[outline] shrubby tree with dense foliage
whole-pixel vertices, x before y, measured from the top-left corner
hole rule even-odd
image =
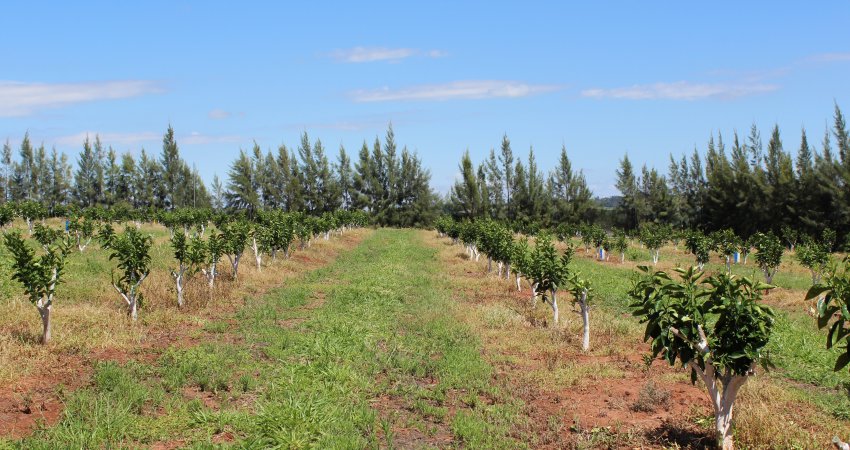
[[[30,302],[36,307],[42,322],[42,329],[41,344],[47,344],[51,339],[51,313],[57,287],[63,277],[66,258],[70,250],[70,239],[60,239],[60,232],[51,233],[48,229],[39,227],[41,232],[36,236],[44,251],[39,256],[15,230],[4,235],[4,242],[12,257],[12,279],[21,283]]]
[[[634,315],[646,323],[645,340],[651,340],[652,357],[660,357],[675,366],[677,360],[690,369],[692,381],[701,380],[706,387],[714,409],[717,448],[733,449],[732,424],[733,408],[738,392],[760,364],[766,365],[765,348],[769,340],[774,323],[773,314],[770,308],[759,303],[761,292],[772,287],[764,283],[720,273],[705,279],[704,273],[693,267],[689,269],[676,269],[679,281],[662,271],[652,272],[646,267],[640,267],[643,275],[630,291]]]
[[[128,314],[133,321],[137,321],[139,305],[143,302],[143,296],[139,289],[142,283],[150,273],[152,238],[133,227],[127,227],[123,233],[113,235],[104,245],[110,252],[110,260],[117,260],[118,278],[112,272],[112,285],[128,306]]]
[[[772,283],[773,278],[777,272],[780,265],[784,248],[780,240],[772,232],[766,233],[758,233],[754,236],[753,245],[757,252],[755,256],[757,262],[765,277],[765,281],[769,284]]]

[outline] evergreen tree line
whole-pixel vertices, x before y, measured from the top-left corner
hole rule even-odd
[[[0,178],[0,200],[17,202],[34,201],[46,206],[49,214],[71,205],[83,208],[95,206],[167,210],[190,207],[245,212],[252,218],[259,210],[268,209],[303,212],[316,216],[342,209],[366,211],[374,223],[387,226],[423,226],[432,222],[437,212],[438,197],[430,190],[430,172],[423,168],[419,157],[404,148],[398,151],[392,126],[388,128],[383,145],[377,136],[371,150],[365,140],[354,165],[342,145],[335,163],[330,162],[320,139],[312,143],[305,131],[297,149],[291,150],[282,144],[274,155],[270,150],[264,154],[256,142],[250,152],[242,151],[231,165],[225,187],[216,175],[209,191],[198,173],[181,157],[173,129],[170,125],[163,138],[162,151],[158,158],[150,156],[143,148],[138,159],[128,152],[119,156],[111,146],[105,148],[98,135],[91,141],[87,136],[75,167],[70,163],[68,156],[54,149],[48,154],[43,145],[35,148],[25,133],[16,159],[8,140],[3,148]]]
[[[306,132],[302,133],[301,142],[295,151],[281,144],[276,155],[269,151],[264,154],[256,143],[250,153],[242,151],[230,169],[226,186],[215,176],[212,186],[212,207],[246,211],[251,216],[258,210],[272,208],[287,211],[303,211],[312,215],[319,215],[339,209],[365,211],[373,223],[384,226],[416,227],[428,225],[436,218],[438,198],[430,189],[430,172],[422,167],[420,158],[405,147],[399,153],[391,124],[382,143],[377,136],[370,150],[365,139],[354,164],[341,144],[336,162],[331,163],[320,139],[312,144]]]
[[[45,205],[51,213],[61,206],[75,205],[82,207],[101,206],[110,207],[119,205],[138,208],[173,209],[183,207],[210,207],[210,197],[197,171],[191,170],[188,165],[180,156],[173,129],[169,127],[163,139],[163,150],[159,158],[152,157],[142,148],[138,161],[129,151],[119,156],[111,146],[105,149],[99,137],[95,136],[94,143],[87,136],[75,167],[72,166],[67,155],[54,149],[48,155],[43,144],[36,149],[31,142],[29,135],[25,134],[20,146],[17,159],[13,158],[12,148],[7,140],[3,148],[0,181],[3,201],[34,201]]]
[[[761,231],[780,232],[782,228],[790,227],[811,236],[819,236],[827,228],[837,231],[840,237],[850,234],[850,139],[844,115],[836,103],[832,126],[826,129],[819,149],[810,143],[805,128],[801,132],[801,144],[795,155],[785,149],[779,127],[774,125],[765,150],[759,129],[753,124],[747,137],[742,139],[734,132],[729,146],[720,133],[709,138],[704,157],[695,148],[692,154],[676,158],[672,154],[666,176],[644,165],[638,175],[627,155],[621,160],[617,175],[617,187],[622,195],[617,217],[622,226],[632,230],[642,223],[650,222],[668,224],[678,228],[688,228],[712,231],[730,228],[740,236],[747,237]]]
[[[537,226],[552,226],[559,223],[576,223],[593,220],[598,212],[582,171],[573,169],[565,148],[562,147],[557,167],[545,176],[537,164],[533,149],[529,149],[527,163],[514,156],[509,138],[505,134],[499,151],[491,149],[488,157],[476,167],[471,160],[468,150],[463,156],[459,165],[460,177],[451,189],[447,205],[448,212],[456,219],[489,218],[511,222],[517,230]]]

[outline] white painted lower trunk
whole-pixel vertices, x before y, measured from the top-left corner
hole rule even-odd
[[[252,247],[253,253],[255,257],[256,262],[258,271],[261,271],[262,259],[262,253],[258,247],[257,243],[256,238],[252,238]]]
[[[653,265],[657,265],[657,263],[659,259],[659,250],[655,249],[656,250],[651,250]]]
[[[587,291],[583,291],[579,304],[583,322],[583,327],[582,350],[586,352],[589,351],[590,345],[590,333],[589,310],[589,306],[587,303]]]
[[[557,328],[559,323],[559,308],[557,300],[557,294],[555,290],[551,290],[551,303],[550,305],[552,309],[553,313],[553,322],[552,326]]]
[[[625,252],[621,252],[620,257],[620,262],[621,264],[625,262]]]
[[[531,288],[531,306],[532,310],[536,305],[537,295],[537,290],[538,284],[536,283],[532,283]]]
[[[50,315],[52,307],[52,305],[48,303],[46,307],[38,307],[38,311],[42,322],[43,330],[41,340],[41,344],[48,344],[50,340],[51,336],[51,319]]]
[[[520,292],[522,291],[521,284],[521,273],[517,271],[515,274],[516,284],[517,291]]]
[[[176,282],[177,302],[178,307],[181,308],[184,306],[184,297],[183,293],[184,289],[184,279],[186,268],[182,266],[176,271],[173,271],[172,274]]]
[[[498,262],[497,264],[498,272],[498,278],[501,278],[502,276],[503,269],[504,265],[502,262]]]

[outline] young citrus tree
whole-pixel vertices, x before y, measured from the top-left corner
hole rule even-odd
[[[134,322],[138,319],[138,308],[143,300],[142,294],[139,290],[141,283],[149,276],[151,262],[150,251],[152,240],[151,236],[142,233],[134,227],[127,227],[122,234],[114,234],[104,247],[111,251],[110,260],[118,260],[117,268],[120,272],[117,281],[113,270],[112,277],[112,285],[128,306],[128,314]]]
[[[87,248],[95,234],[95,223],[87,217],[83,217],[81,218],[74,218],[69,221],[69,231],[74,234],[76,240],[76,244],[79,251],[82,252]]]
[[[757,252],[755,256],[757,262],[765,277],[765,281],[769,284],[772,283],[773,278],[777,272],[780,265],[784,248],[780,240],[771,232],[766,233],[757,233],[754,235],[753,244]]]
[[[794,251],[800,236],[799,232],[794,228],[787,225],[782,226],[780,231],[783,238],[788,245],[789,251]]]
[[[820,329],[828,328],[826,348],[830,349],[835,346],[841,346],[843,351],[839,354],[834,366],[834,371],[843,370],[850,362],[850,256],[844,258],[842,267],[835,267],[822,281],[810,288],[806,296],[806,301],[818,298],[817,305],[817,324]],[[849,444],[836,437],[832,440],[836,448],[845,449],[850,448]]]
[[[37,309],[43,325],[41,343],[46,344],[50,341],[51,333],[51,314],[56,288],[62,278],[65,261],[70,249],[70,242],[67,238],[63,240],[58,238],[59,233],[53,234],[43,233],[39,242],[44,249],[43,253],[37,257],[35,251],[28,245],[18,232],[10,232],[4,236],[5,244],[12,256],[12,278],[22,284],[25,292],[31,302]]]
[[[232,276],[233,280],[237,280],[238,274],[238,268],[241,257],[247,245],[250,235],[250,226],[245,220],[240,220],[223,224],[220,227],[224,243],[224,253],[228,258],[230,262],[232,270]]]
[[[39,202],[31,201],[25,201],[18,204],[17,207],[18,214],[26,221],[30,236],[34,231],[34,222],[40,220],[44,220],[48,214],[47,208]]]
[[[559,256],[552,242],[552,238],[547,234],[543,233],[537,237],[535,248],[532,254],[532,302],[534,303],[538,295],[542,301],[552,307],[553,317],[552,327],[557,327],[559,323],[559,307],[557,294],[560,289],[566,289],[569,276],[568,266],[573,254],[572,246]]]
[[[731,274],[731,269],[732,257],[739,249],[742,245],[740,238],[735,234],[733,230],[727,228],[723,230],[713,232],[710,237],[715,249],[724,256],[725,262],[726,272]]]
[[[827,250],[825,245],[810,238],[805,238],[801,244],[797,247],[796,256],[799,261],[802,265],[810,270],[812,278],[812,286],[817,285],[830,262],[830,254]]]
[[[673,367],[677,360],[690,369],[692,382],[699,378],[705,385],[714,409],[717,448],[728,449],[734,448],[731,430],[734,404],[739,391],[760,364],[767,366],[764,350],[769,340],[774,322],[771,308],[759,304],[760,292],[772,287],[764,283],[722,274],[703,279],[704,273],[695,268],[675,270],[681,280],[675,280],[665,272],[659,271],[652,273],[648,267],[640,267],[644,275],[635,284],[629,294],[633,301],[634,315],[646,324],[645,339],[651,339],[652,357],[661,357]]]
[[[205,244],[199,236],[194,236],[188,239],[185,233],[176,233],[171,239],[171,244],[174,251],[174,255],[178,267],[170,272],[176,283],[177,305],[182,308],[184,305],[184,289],[186,284],[191,277],[200,270],[206,259],[206,253],[207,249]]]
[[[511,256],[512,267],[514,271],[517,291],[521,293],[521,279],[523,275],[528,276],[531,270],[531,254],[528,239],[524,237],[512,243]]]
[[[582,317],[583,327],[582,350],[586,352],[590,350],[590,337],[589,302],[591,298],[592,288],[589,280],[581,278],[579,273],[574,273],[569,277],[570,291],[573,296],[574,303],[578,305],[580,309],[580,313]]]
[[[224,237],[221,233],[212,233],[212,231],[206,243],[206,247],[204,253],[205,257],[204,262],[204,267],[200,268],[202,272],[207,279],[208,285],[211,290],[214,286],[217,272],[217,265],[225,251],[226,247]]]
[[[663,226],[652,223],[646,223],[641,226],[639,230],[638,239],[650,252],[652,259],[653,265],[657,264],[660,253],[660,249],[667,240],[670,234],[670,230]]]
[[[621,264],[625,262],[625,255],[629,245],[629,240],[625,230],[621,229],[615,229],[613,235],[611,243],[611,249],[616,252],[620,255],[620,262]]]
[[[705,235],[702,231],[694,230],[687,233],[685,239],[685,245],[688,251],[694,255],[696,259],[696,263],[699,270],[703,269],[705,264],[709,262],[712,245],[711,239]]]

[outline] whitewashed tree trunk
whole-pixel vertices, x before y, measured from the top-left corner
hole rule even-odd
[[[33,227],[35,227],[31,218],[27,218],[25,219],[27,224],[29,235],[32,235],[34,231]]]
[[[203,273],[207,279],[208,283],[208,287],[212,289],[214,287],[214,283],[216,275],[216,262],[210,265],[209,269],[201,269]]]
[[[725,255],[725,263],[727,274],[731,274],[731,255]]]
[[[488,256],[487,261],[487,272],[490,273],[492,272],[492,258]]]
[[[558,306],[556,290],[552,289],[551,292],[551,303],[550,305],[552,309],[553,313],[553,322],[552,326],[557,328],[559,323],[559,306]]]
[[[511,272],[511,265],[512,264],[508,263],[504,266],[506,266],[505,278],[506,280],[510,280]]]
[[[579,304],[583,322],[583,329],[582,350],[586,352],[589,351],[590,345],[590,333],[589,310],[589,306],[587,303],[587,290],[584,290],[579,301]]]
[[[531,308],[533,309],[536,305],[537,296],[537,292],[536,290],[538,286],[538,283],[532,283],[531,288]]]
[[[651,250],[653,265],[657,265],[657,264],[659,257],[659,250],[657,249],[653,249]]]
[[[500,260],[497,264],[498,272],[498,278],[500,278],[502,277],[503,267],[504,266],[502,262]]]
[[[138,304],[137,306],[138,289],[140,285],[148,275],[146,272],[134,285],[130,286],[129,292],[122,291],[118,286],[113,283],[114,288],[128,305],[128,314],[133,322],[137,321],[138,315]]]
[[[737,375],[732,373],[730,369],[726,369],[723,374],[717,373],[706,336],[702,327],[698,326],[700,341],[692,345],[697,352],[703,355],[705,370],[701,368],[696,359],[692,359],[688,364],[690,368],[696,372],[705,384],[715,412],[715,431],[717,448],[725,450],[734,450],[734,443],[731,428],[733,416],[733,406],[740,389],[746,382],[749,376],[754,373],[756,362],[749,368],[746,375]],[[674,328],[670,328],[674,334],[687,342],[692,342]]]
[[[621,252],[620,255],[620,262],[621,264],[625,262],[625,252]]]
[[[40,317],[42,321],[43,329],[41,340],[41,344],[45,344],[49,343],[51,336],[51,328],[50,315],[52,307],[52,301],[49,300],[45,306],[41,307],[37,307]]]
[[[841,440],[839,437],[835,436],[832,441],[834,447],[839,450],[850,450],[850,444]]]
[[[228,259],[230,260],[232,271],[233,280],[235,281],[237,279],[239,262],[242,254],[238,254],[233,256],[229,255],[228,254]]]
[[[181,264],[176,271],[172,271],[172,277],[176,280],[177,303],[178,307],[181,308],[184,306],[184,298],[183,294],[184,286],[184,278],[187,268],[185,265]]]
[[[262,255],[262,253],[259,248],[257,243],[256,238],[252,238],[252,247],[253,253],[255,257],[256,262],[258,271],[261,271]]]
[[[521,292],[522,291],[521,284],[521,274],[518,270],[516,273],[515,271],[515,276],[516,282],[517,292]]]

